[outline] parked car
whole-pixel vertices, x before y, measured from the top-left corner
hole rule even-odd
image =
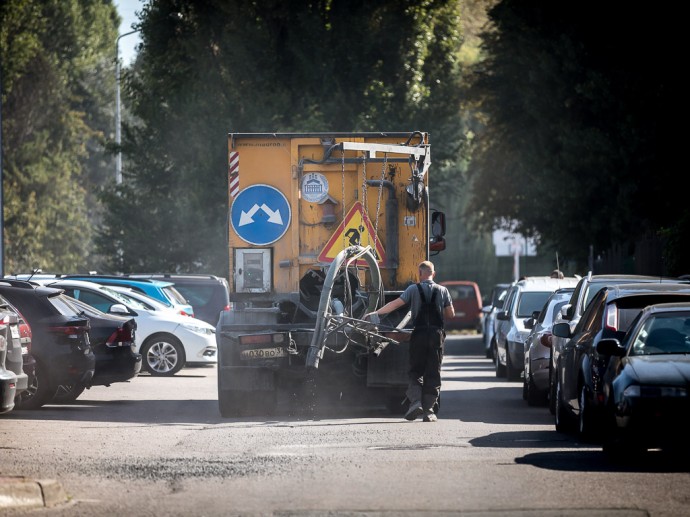
[[[95,355],[95,371],[89,387],[96,386],[109,386],[113,383],[128,381],[138,375],[141,369],[142,361],[141,355],[135,352],[135,336],[137,324],[133,317],[126,317],[104,313],[93,307],[79,300],[72,298],[68,301],[74,305],[77,311],[88,317],[90,324],[89,335],[92,349]],[[65,403],[72,402],[78,398],[88,386],[81,384],[59,385],[53,399],[54,402]]]
[[[0,294],[19,310],[31,326],[32,336],[31,354],[36,360],[34,379],[30,386],[18,400],[16,408],[35,409],[51,401],[59,385],[81,384],[88,386],[94,373],[95,365],[95,357],[89,343],[89,320],[76,311],[59,289],[37,286],[25,281],[3,279],[0,283]]]
[[[590,272],[586,276],[580,279],[568,303],[562,309],[560,319],[569,323],[571,333],[573,332],[587,306],[598,292],[607,285],[622,285],[634,283],[679,283],[679,279],[639,275],[626,275],[616,274],[594,275]],[[555,371],[561,351],[568,339],[553,335],[552,339],[551,356],[551,372]],[[549,397],[551,414],[555,414],[556,388],[556,378],[553,374],[550,380]]]
[[[609,362],[609,355],[598,354],[597,345],[602,339],[623,339],[632,322],[648,305],[690,301],[690,284],[643,283],[608,286],[601,289],[587,307],[575,329],[571,334],[569,322],[560,322],[553,325],[553,334],[568,339],[561,352],[555,369],[556,377],[555,425],[558,432],[569,432],[575,430],[585,439],[601,439],[605,415],[606,396],[603,381]]]
[[[82,280],[97,283],[103,285],[122,285],[131,287],[156,299],[164,303],[169,304],[177,309],[179,313],[185,315],[193,317],[195,316],[193,307],[175,287],[173,283],[150,279],[137,279],[114,275],[105,275],[91,274],[85,275],[70,274],[66,275],[60,275],[60,279],[65,279]]]
[[[9,375],[14,374],[14,397],[10,401],[11,395],[10,390],[3,391],[3,395],[0,399],[8,402],[2,406],[13,408],[15,404],[15,399],[28,389],[29,376],[24,370],[24,364],[23,349],[20,326],[24,324],[24,320],[15,308],[4,298],[0,295],[0,337],[4,338],[4,344],[0,344],[0,356],[5,356],[0,358],[0,368],[4,366]]]
[[[486,358],[493,358],[494,342],[496,319],[497,312],[501,310],[503,306],[507,292],[511,285],[510,283],[499,283],[494,286],[488,300],[490,303],[482,308],[483,318],[483,327],[482,331],[485,354]]]
[[[508,291],[503,309],[496,314],[497,323],[494,341],[494,353],[496,373],[496,377],[507,377],[509,381],[519,380],[524,368],[524,343],[530,331],[524,327],[524,320],[532,316],[535,311],[539,311],[552,293],[561,288],[574,287],[578,280],[573,277],[558,279],[542,276],[536,276],[521,280],[512,285]]]
[[[35,375],[36,361],[31,352],[32,342],[32,332],[30,326],[19,310],[15,308],[19,318],[18,325],[22,354],[23,370],[27,377],[27,389],[18,393],[16,396],[15,404],[20,404],[21,399],[31,397],[37,388]]]
[[[68,295],[104,312],[135,318],[137,325],[135,337],[136,351],[142,355],[142,368],[153,375],[170,376],[176,374],[187,364],[217,364],[217,347],[215,337],[215,327],[199,319],[173,313],[167,310],[158,310],[108,286],[80,280],[65,279],[54,282],[49,285],[65,290]]]
[[[569,301],[574,288],[564,288],[556,291],[549,297],[541,311],[535,313],[525,323],[525,328],[530,329],[524,345],[525,353],[523,387],[523,397],[530,406],[547,404],[549,391],[550,363],[550,354],[552,335],[552,325],[560,313],[560,309]]]
[[[448,330],[454,330],[471,329],[481,333],[482,331],[482,299],[478,285],[472,281],[458,281],[444,281],[439,283],[447,288],[451,297],[455,312],[455,316],[449,320],[444,322],[444,327]]]
[[[229,291],[227,279],[213,275],[191,274],[129,274],[124,276],[131,278],[142,278],[173,282],[175,288],[192,306],[194,310],[194,316],[216,327],[221,312],[230,310]]]
[[[646,307],[632,324],[625,338],[621,341],[614,338],[602,339],[596,345],[597,353],[612,358],[604,376],[605,416],[606,429],[604,450],[616,457],[621,457],[631,452],[643,451],[649,448],[680,448],[687,452],[688,447],[686,419],[690,409],[690,303],[656,304]]]
[[[0,414],[6,413],[14,409],[17,380],[16,372],[11,369],[8,363],[8,353],[13,344],[13,339],[10,330],[10,321],[11,313],[6,310],[0,311]],[[16,314],[14,318],[16,325]],[[21,347],[20,350],[20,359],[21,357]]]

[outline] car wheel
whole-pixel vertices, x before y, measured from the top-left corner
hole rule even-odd
[[[58,385],[52,400],[52,402],[57,403],[70,403],[74,401],[84,392],[85,388],[84,386],[78,383],[72,384]]]
[[[494,338],[492,349],[493,349],[494,353],[493,353],[496,373],[496,378],[506,378],[506,367],[500,363],[499,354],[498,355],[497,344]]]
[[[519,380],[520,376],[520,371],[513,366],[509,351],[506,344],[506,376],[508,381],[515,381]]]
[[[46,404],[55,393],[55,389],[50,387],[50,378],[48,373],[41,363],[37,361],[33,378],[27,390],[23,391],[17,398],[15,402],[15,409],[36,409]]]
[[[182,369],[186,361],[184,349],[180,341],[174,336],[167,334],[159,334],[150,337],[145,341],[141,349],[144,369],[152,375],[159,376],[172,376]]]
[[[590,441],[596,436],[596,432],[593,411],[593,409],[589,401],[588,390],[584,384],[580,389],[579,403],[578,433],[583,440]]]
[[[552,415],[555,415],[556,403],[556,394],[555,375],[552,367],[550,364],[549,381],[549,392],[548,396],[549,402],[549,410]]]
[[[531,375],[528,375],[529,379],[525,382],[526,386],[527,395],[526,399],[529,406],[542,406],[546,404],[547,400],[547,395],[545,392],[539,391],[535,384]]]
[[[572,425],[569,419],[569,416],[562,399],[561,386],[557,380],[556,391],[555,426],[557,431],[561,433],[570,433],[572,430]]]

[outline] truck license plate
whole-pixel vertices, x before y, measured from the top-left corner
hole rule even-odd
[[[256,359],[267,359],[284,357],[287,355],[285,349],[282,347],[275,347],[273,348],[268,348],[245,350],[241,351],[240,355],[241,359],[247,360]]]

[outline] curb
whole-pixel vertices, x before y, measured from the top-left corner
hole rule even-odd
[[[48,479],[42,480],[36,480],[30,479],[20,476],[9,476],[7,477],[0,477],[0,509],[15,508],[24,508],[49,507],[66,502],[68,499],[60,483],[55,480]]]

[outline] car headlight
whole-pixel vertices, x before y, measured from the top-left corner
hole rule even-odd
[[[184,323],[179,325],[192,332],[202,335],[211,335],[215,333],[215,329],[203,326],[192,324],[194,323]]]

